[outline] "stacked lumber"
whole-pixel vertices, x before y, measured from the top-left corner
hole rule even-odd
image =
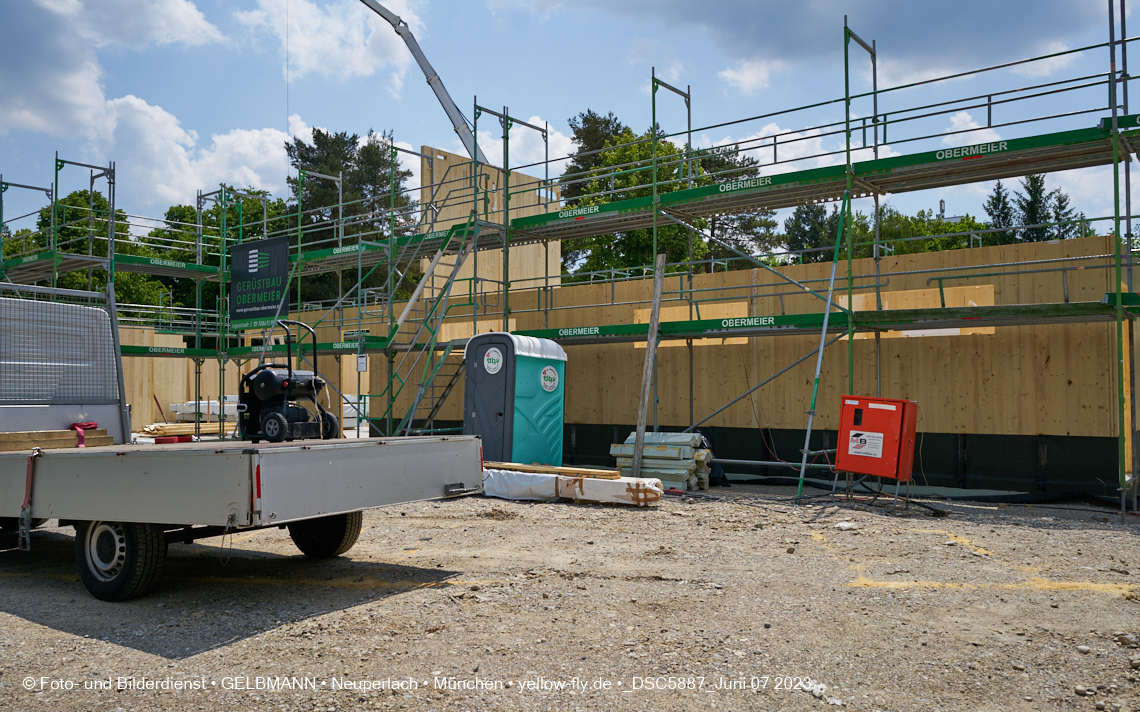
[[[149,437],[167,437],[191,435],[195,435],[195,423],[157,423],[145,426],[141,429],[140,434]],[[226,420],[223,431],[218,422],[200,423],[200,434],[205,435],[211,435],[228,434],[235,429],[235,420]]]
[[[540,464],[525,465],[517,463],[488,462],[483,463],[485,469],[507,470],[512,471],[566,476],[571,477],[583,477],[595,479],[606,479],[615,480],[620,478],[618,470],[574,467],[539,465]]]
[[[709,489],[711,452],[701,448],[701,435],[694,433],[645,433],[640,476],[660,479],[664,487],[684,490]],[[635,434],[631,434],[623,444],[613,444],[609,453],[616,458],[619,473],[623,476],[631,476]]]
[[[36,446],[45,449],[78,448],[78,438],[75,430],[49,430],[47,431],[21,431],[0,433],[0,452],[29,451]],[[109,446],[113,444],[113,437],[109,435],[106,429],[85,430],[85,447]]]

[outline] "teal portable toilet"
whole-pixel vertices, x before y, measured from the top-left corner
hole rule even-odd
[[[481,436],[484,460],[490,461],[561,466],[563,449],[565,351],[554,341],[499,332],[476,335],[468,341],[465,350],[464,433]]]

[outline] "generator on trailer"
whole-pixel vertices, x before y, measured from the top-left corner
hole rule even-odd
[[[287,326],[291,324],[308,329],[315,349],[316,339],[315,330],[302,322],[280,319],[276,323],[286,328],[286,364],[261,364],[241,378],[239,390],[239,421],[243,435],[255,444],[264,439],[272,443],[305,439],[332,439],[340,436],[339,421],[335,415],[319,404],[318,397],[327,384],[316,372],[292,369],[291,337]],[[301,401],[312,402],[313,412],[303,407]]]

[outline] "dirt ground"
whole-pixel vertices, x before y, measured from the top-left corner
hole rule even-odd
[[[933,503],[950,516],[936,517],[919,506],[894,514],[875,503],[793,505],[786,489],[737,486],[705,498],[672,498],[646,511],[613,506],[516,503],[477,497],[367,511],[360,543],[343,558],[319,562],[301,557],[285,531],[274,529],[170,547],[163,580],[149,596],[123,604],[102,603],[86,593],[74,569],[72,529],[37,529],[31,553],[18,552],[14,535],[0,536],[0,709],[113,711],[172,710],[543,710],[646,709],[810,710],[838,705],[851,710],[1140,710],[1140,650],[1128,636],[1140,633],[1140,519],[1082,504],[1057,508]]]

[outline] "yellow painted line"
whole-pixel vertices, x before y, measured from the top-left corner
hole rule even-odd
[[[905,531],[916,533],[923,533],[940,534],[946,536],[951,540],[957,543],[970,548],[975,553],[993,557],[997,556],[992,552],[978,546],[970,539],[945,530],[913,529],[909,529]]]
[[[1132,586],[1127,584],[1087,582],[1072,582],[1052,581],[1036,577],[1024,582],[997,584],[991,583],[970,584],[924,580],[916,581],[877,581],[861,576],[848,585],[854,587],[896,589],[925,588],[938,589],[969,589],[992,588],[1007,590],[1019,590],[1088,591],[1124,596],[1132,595]]]

